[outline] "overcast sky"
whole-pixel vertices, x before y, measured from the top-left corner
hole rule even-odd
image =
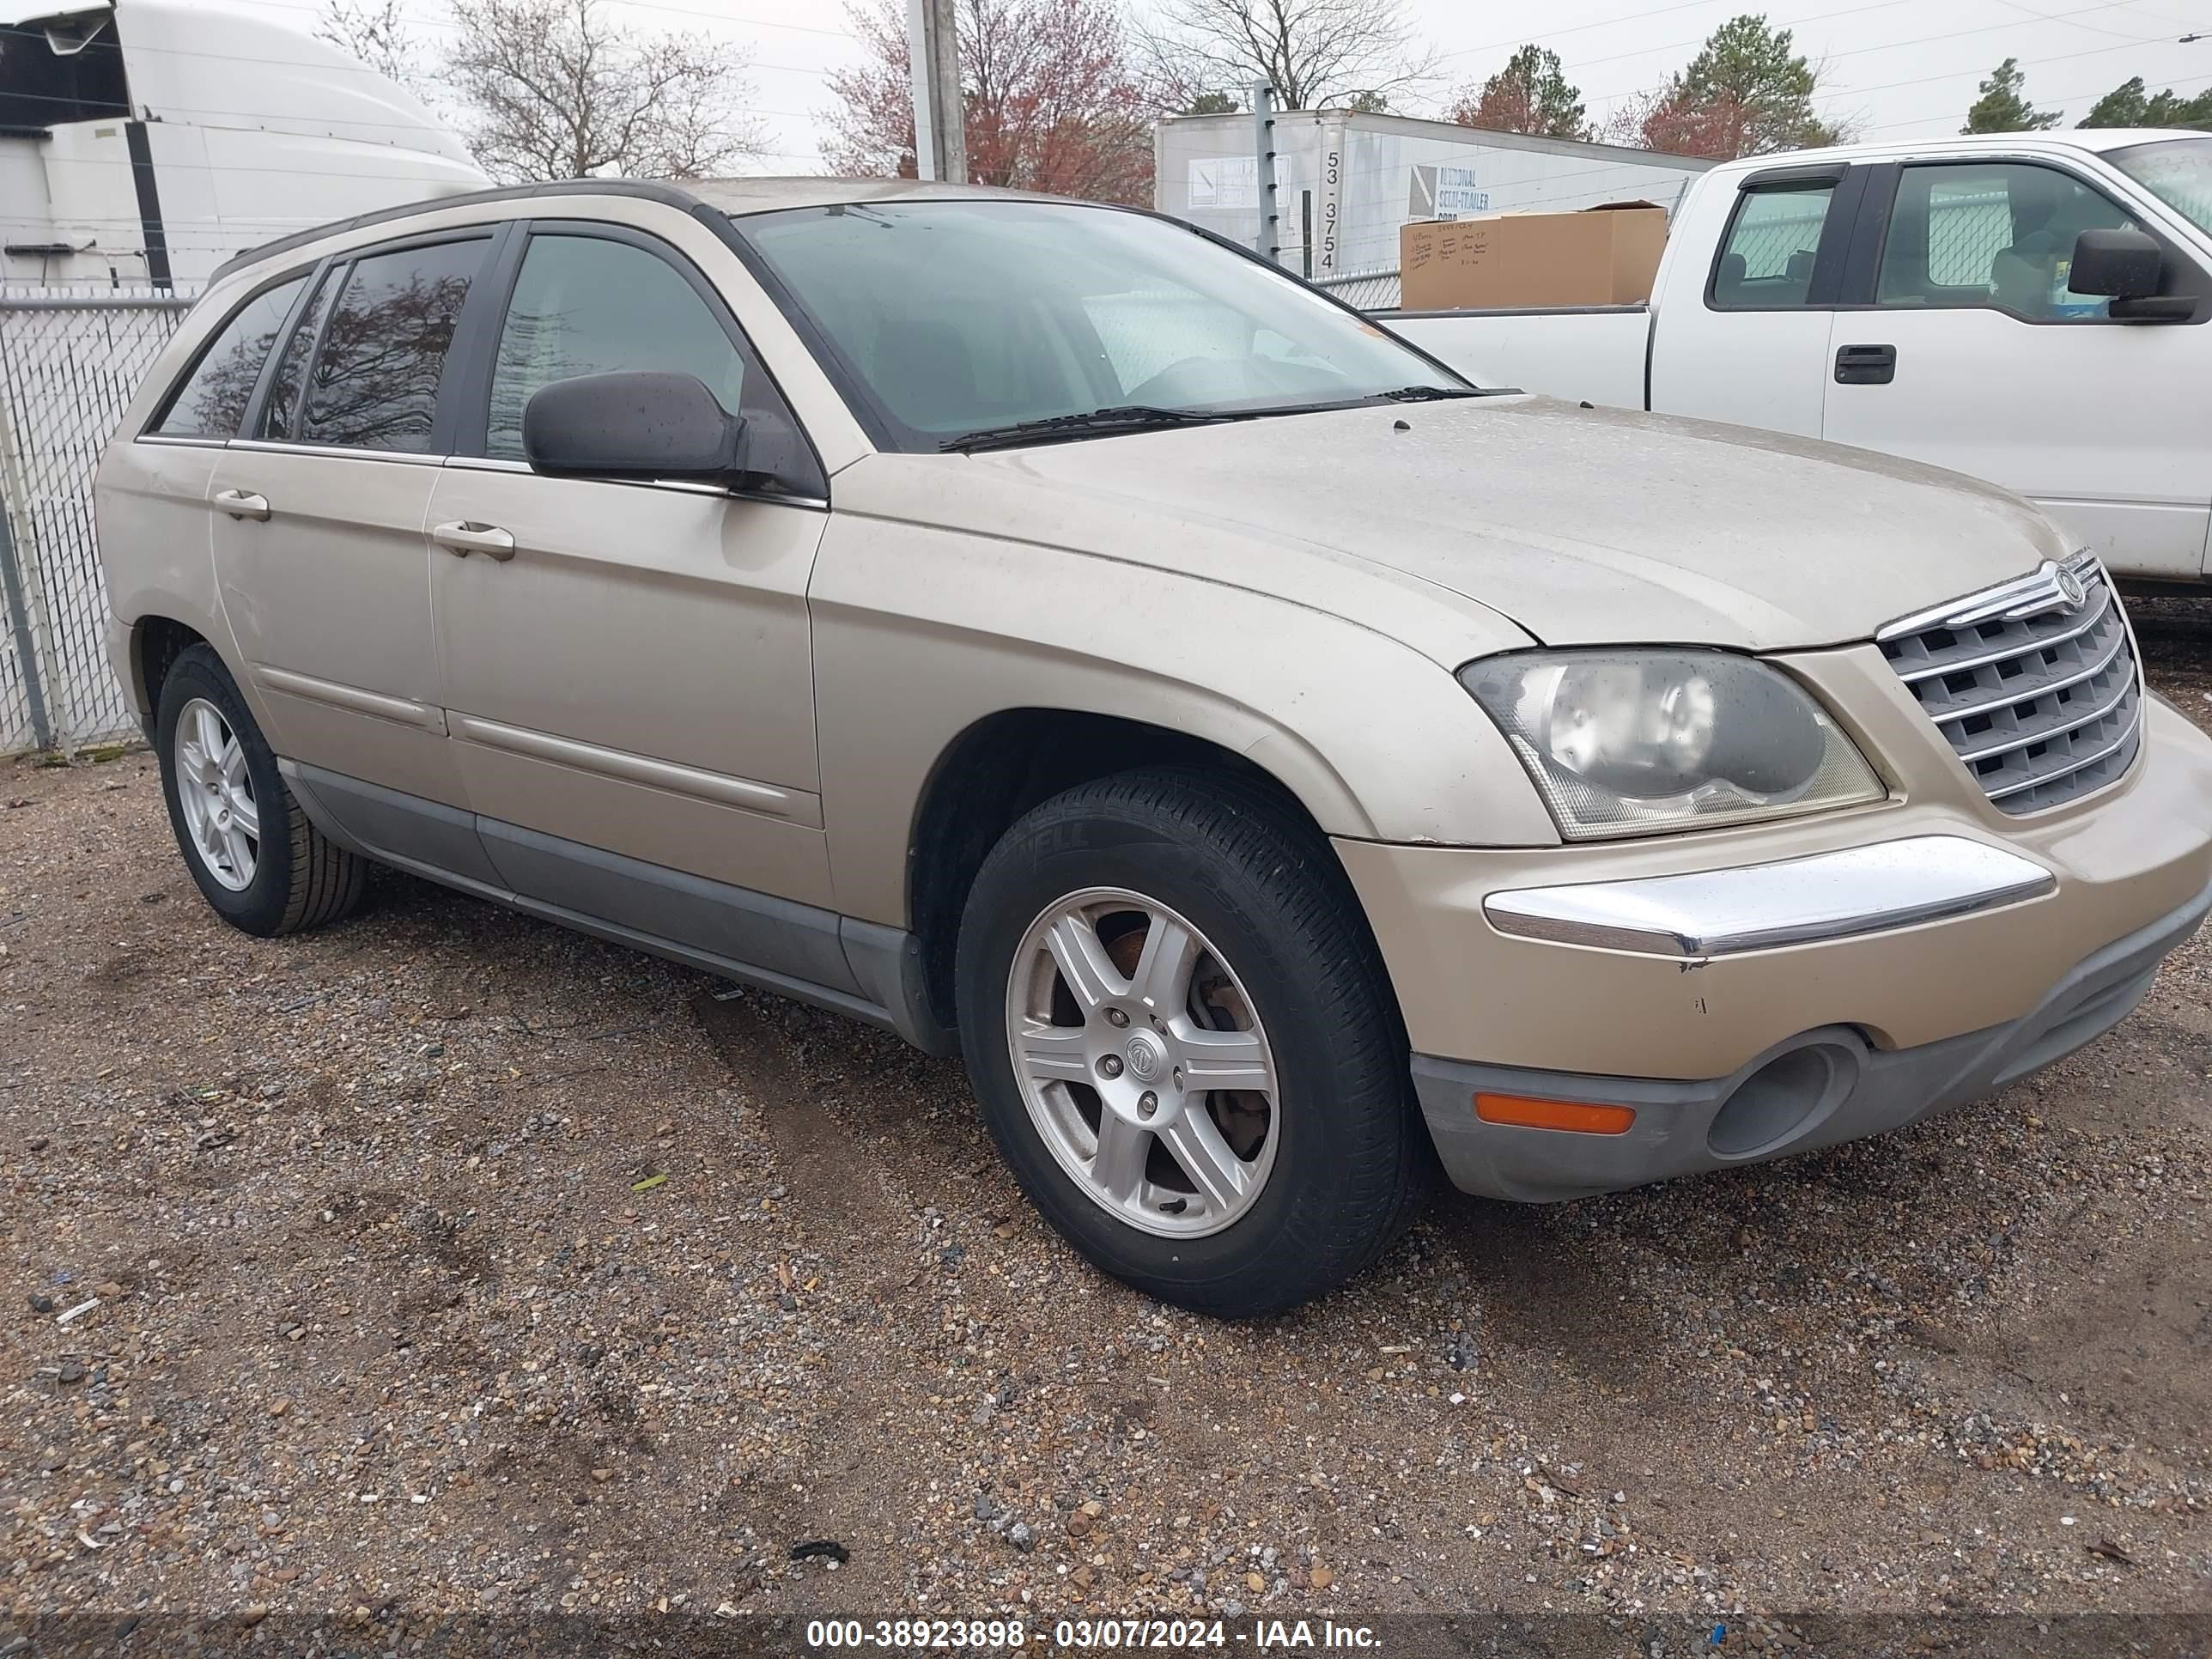
[[[2104,92],[2134,75],[2193,93],[2212,84],[2212,0],[1776,0],[1764,9],[1773,23],[1794,29],[1799,48],[1826,67],[1822,101],[1827,113],[1852,118],[1868,138],[1944,135],[1957,130],[1983,76],[2007,55],[2020,59],[2035,105],[2063,109],[2071,126]],[[1511,20],[1526,9],[1478,0],[1403,0],[1418,28],[1446,55],[1438,94],[1494,71],[1523,40],[1557,50],[1596,119],[1612,106],[1680,69],[1712,28],[1747,7],[1743,0],[1674,0],[1638,6],[1627,0],[1549,0],[1542,30],[1516,32]],[[609,0],[640,28],[704,30],[740,44],[750,52],[756,105],[773,151],[759,171],[821,172],[817,115],[830,101],[824,76],[859,57],[839,0]],[[316,9],[310,0],[242,0],[295,25],[312,27]],[[440,0],[407,0],[431,43],[446,38]],[[1407,100],[1406,113],[1434,113],[1430,107]],[[2185,46],[2178,38],[2196,31],[2208,38]]]

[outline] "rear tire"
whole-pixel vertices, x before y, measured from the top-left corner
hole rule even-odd
[[[1413,1103],[1406,1038],[1380,958],[1341,868],[1321,837],[1266,788],[1236,776],[1167,769],[1132,772],[1082,786],[1044,803],[1011,827],[981,868],[964,910],[956,962],[963,1042],[969,1075],[994,1137],[1031,1202],[1091,1261],[1141,1291],[1194,1310],[1231,1318],[1279,1312],[1334,1288],[1373,1263],[1410,1222],[1430,1187],[1435,1156]]]
[[[199,643],[179,653],[161,685],[154,738],[170,821],[188,869],[210,905],[231,925],[258,937],[281,936],[340,919],[356,907],[363,889],[364,861],[329,840],[308,820],[278,770],[276,760],[225,666],[211,647]]]

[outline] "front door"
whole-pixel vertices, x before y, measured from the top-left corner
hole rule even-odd
[[[485,232],[343,258],[326,269],[278,359],[252,431],[225,451],[209,483],[216,579],[244,665],[264,708],[270,743],[281,757],[454,807],[465,804],[443,724],[423,532],[441,465],[437,412],[447,353],[469,292],[492,242]]]
[[[1911,165],[1902,169],[1886,220],[1873,308],[1834,313],[1823,433],[1826,438],[1952,468],[2030,496],[2123,574],[2194,579],[2203,568],[2212,482],[2212,326],[2130,325],[2108,319],[2104,299],[2072,293],[2066,280],[2074,240],[2083,229],[2133,225],[2127,210],[2093,183],[2058,168],[2029,161],[1986,160]]]
[[[541,224],[509,255],[513,289],[464,451],[438,477],[428,518],[441,681],[454,750],[489,854],[513,890],[565,908],[696,944],[713,931],[702,919],[712,890],[673,878],[690,877],[817,906],[830,901],[816,756],[806,585],[826,520],[819,475],[751,497],[696,484],[600,482],[535,476],[523,459],[522,416],[530,396],[549,382],[595,373],[653,369],[692,374],[753,425],[791,419],[726,307],[698,270],[667,246],[622,228]],[[818,981],[817,963],[765,962]],[[716,953],[757,960],[760,952],[726,943]]]

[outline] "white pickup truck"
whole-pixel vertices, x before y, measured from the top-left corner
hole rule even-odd
[[[2155,582],[2205,582],[2212,571],[2212,136],[2166,130],[2007,134],[1911,144],[1869,144],[1729,162],[1699,177],[1677,211],[1649,306],[1383,313],[1376,319],[1478,380],[1602,404],[1705,417],[1881,450],[1981,477],[2037,501],[2120,575]]]

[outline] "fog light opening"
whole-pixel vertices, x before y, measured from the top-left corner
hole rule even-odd
[[[1822,1117],[1856,1073],[1856,1058],[1843,1048],[1815,1043],[1775,1057],[1742,1080],[1712,1120],[1708,1131],[1708,1146],[1717,1157],[1742,1158],[1772,1149],[1799,1135]]]

